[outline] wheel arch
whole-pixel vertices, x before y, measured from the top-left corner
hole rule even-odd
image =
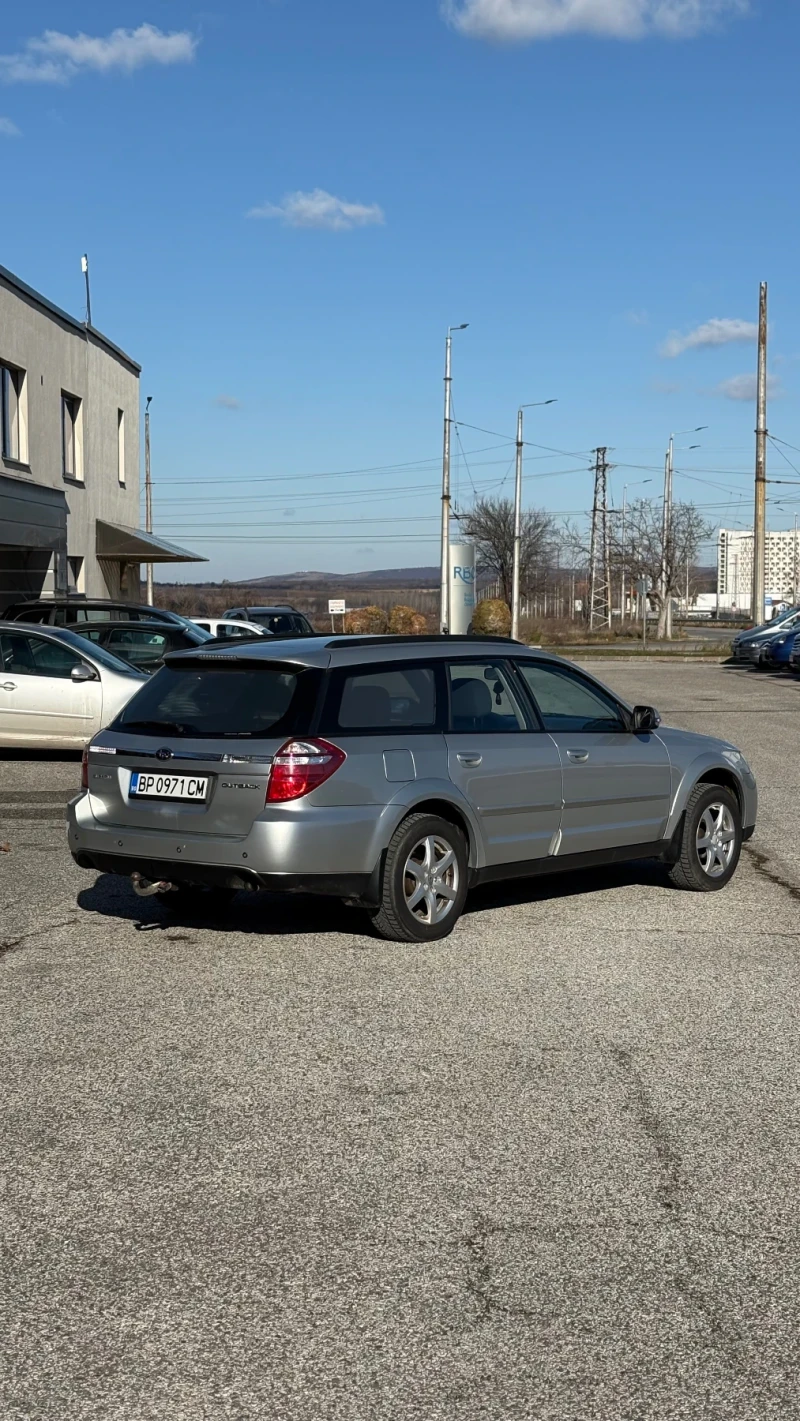
[[[674,797],[665,833],[666,838],[672,837],[681,821],[689,798],[696,786],[701,783],[715,784],[732,790],[738,804],[743,824],[746,820],[748,805],[747,796],[743,784],[731,766],[722,764],[710,757],[702,757],[686,767]]]
[[[433,795],[405,807],[401,823],[412,814],[421,813],[429,813],[439,817],[461,829],[467,844],[469,869],[477,867],[478,844],[476,834],[467,814],[450,800]]]
[[[737,801],[742,819],[744,815],[745,804],[742,786],[736,775],[729,769],[719,766],[713,766],[701,772],[695,780],[691,790],[701,783],[715,784],[727,788],[732,791]]]

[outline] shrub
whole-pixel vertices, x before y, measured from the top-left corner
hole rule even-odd
[[[388,629],[390,634],[399,635],[420,635],[427,631],[427,621],[424,615],[405,605],[400,604],[393,607],[389,616]]]
[[[381,634],[386,632],[388,623],[387,613],[381,608],[376,606],[368,606],[350,610],[344,617],[344,633],[358,635]]]
[[[472,622],[472,627],[475,634],[480,635],[510,635],[511,623],[511,613],[506,603],[499,599],[485,599],[478,602],[475,607]]]

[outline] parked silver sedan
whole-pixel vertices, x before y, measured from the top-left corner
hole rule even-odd
[[[597,680],[564,660],[499,637],[318,637],[221,645],[175,654],[87,750],[83,792],[69,806],[69,846],[79,866],[130,876],[139,892],[158,895],[167,907],[212,888],[223,894],[242,888],[325,893],[363,904],[381,934],[399,941],[432,941],[452,931],[472,884],[646,858],[662,860],[677,886],[701,892],[723,889],[736,871],[742,842],[754,832],[758,797],[751,769],[735,746],[711,737],[663,727],[653,707],[627,705]]]
[[[60,748],[81,748],[105,725],[109,723],[149,678],[69,629],[0,621],[0,747]]]

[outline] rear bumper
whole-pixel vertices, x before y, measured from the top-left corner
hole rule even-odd
[[[340,897],[362,897],[367,894],[383,852],[403,811],[399,806],[321,807],[300,812],[278,805],[273,818],[256,820],[246,837],[233,838],[107,825],[93,815],[90,795],[85,793],[70,801],[67,812],[69,848],[76,863],[83,868],[129,876],[135,871],[151,881],[185,882],[236,888],[262,888],[280,891],[328,894]]]
[[[371,874],[337,874],[261,873],[244,868],[233,869],[223,865],[170,861],[102,852],[79,850],[71,855],[80,867],[98,872],[131,876],[135,871],[151,882],[167,881],[201,886],[311,894],[348,898],[370,899]]]

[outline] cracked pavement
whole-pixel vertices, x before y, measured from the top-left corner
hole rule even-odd
[[[759,829],[730,888],[719,895],[679,894],[649,865],[479,891],[452,938],[426,949],[374,940],[355,911],[331,903],[244,897],[214,923],[170,916],[119,881],[77,870],[66,851],[62,810],[80,775],[77,757],[0,756],[0,913],[2,1266],[0,1270],[0,1413],[6,1421],[212,1421],[222,1418],[353,1421],[647,1421],[762,1421],[800,1417],[800,1068],[800,862],[797,851],[799,685],[709,665],[609,665],[605,677],[632,701],[656,703],[667,721],[734,739],[754,765],[762,797]]]

